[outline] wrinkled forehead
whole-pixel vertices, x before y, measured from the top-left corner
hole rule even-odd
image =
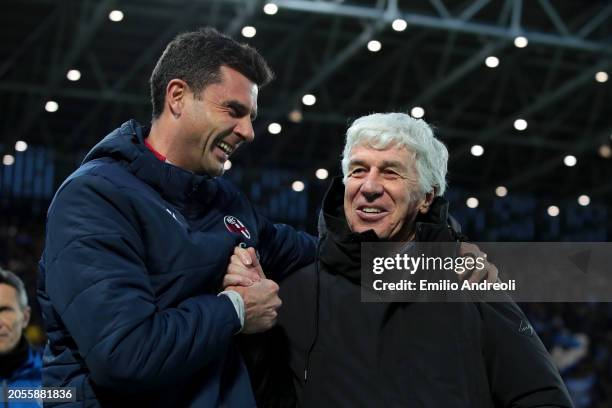
[[[354,163],[361,163],[366,162],[374,167],[375,165],[391,162],[401,164],[405,169],[414,168],[416,153],[404,145],[397,143],[393,143],[386,146],[379,146],[368,143],[359,143],[352,148],[349,154],[349,166]]]
[[[5,283],[0,283],[0,306],[7,307],[15,307],[18,303],[18,294],[17,289],[10,285]]]

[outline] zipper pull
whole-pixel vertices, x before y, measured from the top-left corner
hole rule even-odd
[[[308,375],[308,371],[306,368],[304,371],[304,380],[307,381]]]

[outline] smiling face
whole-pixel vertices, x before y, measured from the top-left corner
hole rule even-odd
[[[242,143],[254,141],[254,133],[252,121],[256,117],[258,88],[256,84],[234,69],[222,65],[220,69],[221,81],[207,85],[199,95],[195,95],[186,87],[182,96],[182,105],[179,112],[181,127],[180,136],[169,151],[167,155],[168,160],[178,166],[198,174],[207,174],[214,177],[223,174],[225,162],[230,156]]]
[[[20,341],[23,331],[28,324],[30,313],[29,306],[22,310],[19,304],[17,290],[12,286],[0,282],[0,354],[6,354],[12,352]]]
[[[399,241],[413,240],[415,224],[415,219],[419,211],[426,212],[433,199],[433,193],[424,194],[420,191],[418,173],[415,166],[414,153],[403,147],[392,147],[383,150],[379,150],[363,145],[357,145],[351,150],[344,197],[344,209],[346,218],[351,231],[361,233],[372,229],[380,239]]]

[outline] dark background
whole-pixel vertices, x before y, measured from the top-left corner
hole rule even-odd
[[[316,179],[315,170],[322,167],[337,175],[345,130],[353,119],[370,112],[405,111],[419,105],[450,152],[448,197],[454,214],[474,241],[609,241],[611,233],[610,201],[612,197],[611,141],[612,133],[612,80],[597,82],[594,77],[600,70],[612,76],[612,2],[561,0],[415,0],[277,1],[278,13],[264,14],[262,1],[88,0],[5,0],[0,18],[0,153],[2,163],[14,162],[0,165],[0,265],[21,274],[34,297],[36,265],[42,249],[45,211],[55,190],[96,142],[128,118],[149,122],[148,77],[164,46],[178,33],[208,24],[258,48],[276,72],[277,79],[260,93],[255,143],[238,151],[226,176],[239,185],[267,217],[313,232],[321,199],[329,180]],[[612,305],[594,304],[535,304],[523,305],[560,368],[579,408],[611,406]],[[45,341],[38,314],[27,334],[37,344]],[[406,31],[393,31],[390,23],[399,16],[409,22]],[[530,40],[527,48],[516,48],[512,40],[522,34]],[[302,105],[301,97],[309,92],[318,98],[314,106]],[[81,71],[81,79],[72,83],[65,75],[70,68]],[[240,31],[247,25],[257,28],[255,37],[245,39]],[[125,17],[118,23],[107,18],[111,10],[121,10]],[[370,40],[381,41],[382,50],[370,53],[366,46]],[[512,125],[518,117],[528,121],[527,129],[519,132]],[[270,134],[266,128],[274,121],[283,126],[280,134]],[[489,69],[484,62],[487,56],[497,56],[500,65]],[[469,154],[474,143],[485,148],[482,157]],[[44,105],[51,99],[59,104],[57,112],[47,112]],[[303,181],[305,189],[299,193],[290,188],[295,180]],[[579,195],[588,195],[591,203],[584,207],[576,202]],[[576,156],[576,166],[564,166],[565,155]],[[25,141],[29,147],[21,153],[15,150],[16,141]],[[507,197],[495,196],[496,186],[506,186]],[[478,208],[467,208],[468,197],[478,198]],[[559,216],[548,215],[550,205],[559,207]]]

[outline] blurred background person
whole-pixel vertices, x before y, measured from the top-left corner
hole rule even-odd
[[[9,389],[41,388],[41,369],[42,363],[40,353],[32,348],[24,336],[24,330],[28,325],[31,313],[24,284],[18,276],[11,272],[0,268],[0,381],[2,385],[2,394],[6,399]],[[24,403],[10,402],[7,407],[35,406],[36,402]]]

